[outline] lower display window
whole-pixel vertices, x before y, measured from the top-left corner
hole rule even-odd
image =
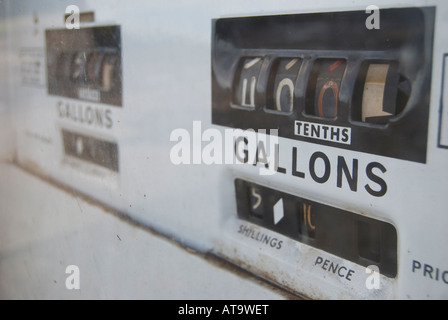
[[[238,217],[289,237],[300,242],[322,250],[366,267],[374,265],[378,267],[380,273],[388,277],[394,278],[397,273],[397,233],[395,227],[389,223],[367,217],[351,212],[312,201],[242,180],[236,178],[235,182]]]

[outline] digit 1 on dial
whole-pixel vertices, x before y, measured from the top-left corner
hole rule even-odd
[[[263,61],[262,57],[248,57],[242,59],[241,64],[241,70],[236,79],[236,85],[234,88],[234,101],[236,105],[246,108],[255,109],[256,103],[255,98],[256,90],[256,86],[261,68]]]
[[[277,60],[273,70],[275,75],[274,77],[272,89],[270,89],[267,108],[278,111],[289,113],[293,111],[295,98],[294,90],[301,64],[301,60],[298,58],[282,58]]]

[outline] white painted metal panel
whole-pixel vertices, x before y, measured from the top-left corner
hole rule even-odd
[[[279,137],[279,165],[287,170],[287,174],[260,175],[259,167],[246,164],[203,164],[200,156],[207,143],[201,134],[211,129],[224,135],[225,127],[212,124],[212,50],[213,20],[221,18],[328,12],[365,11],[370,2],[334,1],[260,1],[256,3],[236,1],[136,1],[132,4],[107,1],[77,1],[80,11],[95,11],[95,22],[84,24],[83,28],[111,25],[121,26],[122,107],[48,94],[46,70],[36,69],[38,76],[33,85],[23,83],[23,56],[41,65],[48,65],[45,31],[64,28],[65,9],[71,1],[45,1],[9,2],[6,22],[9,40],[9,55],[10,114],[15,118],[17,135],[17,162],[28,170],[66,185],[117,210],[143,226],[148,226],[186,246],[202,252],[212,252],[294,292],[314,298],[414,298],[448,298],[448,255],[443,251],[433,250],[447,243],[446,193],[448,177],[444,168],[448,153],[443,147],[445,139],[445,112],[440,118],[441,102],[447,81],[442,85],[445,56],[448,51],[446,37],[448,6],[442,1],[376,1],[379,9],[413,7],[435,7],[435,20],[425,22],[435,26],[428,116],[429,120],[426,153],[426,161],[409,161],[387,156],[356,151],[341,146]],[[242,179],[273,190],[390,224],[397,230],[397,274],[393,277],[380,276],[380,289],[368,289],[366,267],[238,218],[235,187],[235,179]],[[117,144],[119,169],[115,171],[66,154],[62,129]],[[193,145],[191,151],[192,161],[200,164],[174,165],[170,155],[178,140],[170,138],[177,128],[187,132]],[[350,164],[356,159],[359,169],[356,193],[345,184],[338,186],[338,162],[341,157]],[[328,158],[331,172],[325,184],[312,179],[309,164],[313,155],[324,153]],[[376,172],[387,185],[387,190],[381,197],[373,196],[366,186],[378,191],[379,186],[367,169],[371,163],[380,163],[386,170]],[[351,281],[331,273],[316,262],[319,258],[354,272]],[[111,126],[94,125],[87,120],[92,109],[109,115]],[[257,242],[257,234],[263,234],[282,242],[281,250]],[[294,147],[300,152],[295,168],[306,174],[304,179],[292,175]],[[60,105],[69,105],[77,116],[61,116]],[[86,261],[85,268],[94,268],[93,261]],[[282,216],[277,206],[277,224]],[[252,228],[251,233],[239,232],[245,228]],[[417,82],[413,91],[423,85]]]

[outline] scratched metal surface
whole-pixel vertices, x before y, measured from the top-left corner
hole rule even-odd
[[[28,173],[9,163],[0,163],[0,248],[0,299],[264,299],[273,300],[291,298],[287,293],[213,258],[190,251],[161,236],[125,221],[113,213],[84,199],[80,196],[59,188]],[[68,290],[65,283],[70,274],[65,274],[67,265],[78,265],[80,272],[80,290]]]
[[[210,251],[286,288],[317,298],[410,298],[447,297],[447,289],[443,281],[430,279],[423,269],[413,273],[412,260],[418,260],[442,271],[446,269],[447,254],[433,251],[434,244],[446,243],[446,188],[447,184],[446,151],[437,148],[442,62],[442,53],[448,52],[448,43],[444,32],[447,28],[448,5],[440,1],[376,1],[379,7],[437,5],[433,80],[428,138],[428,164],[424,165],[310,143],[281,139],[281,165],[291,171],[293,160],[288,152],[298,146],[300,150],[299,170],[305,170],[312,154],[323,151],[332,160],[333,174],[328,183],[320,185],[311,179],[301,180],[293,176],[260,176],[255,166],[177,166],[170,162],[170,133],[179,127],[191,131],[193,121],[202,121],[202,129],[224,129],[211,124],[211,21],[215,18],[326,11],[363,10],[370,2],[316,0],[312,1],[275,1],[243,2],[239,0],[215,1],[204,0],[159,2],[141,1],[138,12],[130,4],[107,1],[77,1],[82,10],[95,10],[98,24],[116,24],[121,26],[123,62],[123,109],[100,104],[100,110],[109,109],[113,113],[114,125],[112,129],[97,128],[75,121],[60,118],[57,107],[62,98],[48,95],[45,82],[33,87],[20,84],[20,63],[17,53],[26,48],[33,48],[42,53],[45,49],[44,33],[46,29],[63,28],[65,1],[44,0],[24,2],[9,1],[10,16],[6,25],[8,37],[8,55],[0,63],[0,69],[8,68],[7,89],[0,92],[10,94],[7,100],[0,98],[0,111],[9,110],[0,119],[0,159],[16,157],[17,162],[31,172],[47,177],[122,212],[141,224],[198,251]],[[0,285],[14,297],[56,296],[73,297],[63,286],[66,264],[79,264],[87,297],[122,297],[119,292],[144,296],[148,284],[139,283],[132,285],[116,280],[117,275],[132,274],[131,281],[148,276],[149,282],[161,279],[169,288],[158,287],[161,297],[181,297],[188,296],[211,298],[194,283],[211,283],[214,276],[225,272],[206,267],[200,259],[161,241],[104,213],[102,209],[41,183],[13,168],[2,167],[9,180],[1,179],[1,213],[7,224],[0,224],[1,272]],[[365,268],[267,230],[260,231],[283,239],[281,252],[266,246],[238,232],[242,222],[236,216],[234,178],[247,180],[277,190],[352,212],[396,224],[399,231],[399,247],[398,278],[382,280],[383,289],[371,292],[365,286]],[[68,161],[63,149],[61,128],[112,139],[118,143],[120,150],[120,173],[98,174],[98,169],[83,161]],[[388,193],[384,198],[373,198],[366,191],[365,165],[373,161],[384,163],[387,168]],[[346,186],[338,189],[335,175],[338,156],[360,160],[359,192],[353,193]],[[350,282],[315,266],[316,258],[323,256],[331,261],[356,270],[357,279]],[[238,281],[233,275],[222,276],[223,289],[216,297],[226,296],[235,286],[242,296],[254,298],[252,289],[260,286]],[[264,296],[277,295],[268,288],[256,293]],[[39,265],[36,271],[28,264],[33,261]],[[164,270],[153,264],[159,258]],[[185,270],[178,265],[193,265]],[[5,41],[0,32],[0,45]],[[74,101],[86,107],[88,103]],[[186,276],[176,277],[177,271]],[[174,257],[165,256],[163,250]],[[5,72],[0,79],[5,82]]]
[[[14,122],[9,111],[8,102],[9,88],[8,79],[8,70],[7,37],[7,28],[5,16],[6,12],[4,2],[0,1],[0,50],[2,58],[0,64],[0,126],[1,130],[0,139],[0,160],[7,159],[12,159],[15,148],[15,139],[13,127]]]

